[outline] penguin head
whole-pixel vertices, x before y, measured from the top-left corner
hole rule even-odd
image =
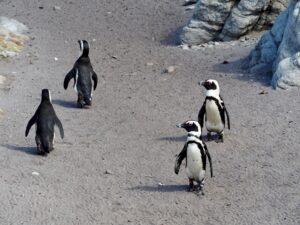
[[[192,136],[197,136],[199,139],[201,135],[201,128],[200,124],[196,121],[195,121],[190,120],[185,122],[181,124],[178,124],[177,127],[180,128],[184,128],[188,133],[189,134],[194,135]]]
[[[78,40],[78,42],[80,46],[80,50],[82,54],[81,55],[81,56],[86,57],[88,57],[89,53],[89,47],[90,49],[89,44],[86,40]]]
[[[43,89],[42,92],[42,97],[41,101],[50,101],[51,103],[51,94],[49,89]]]
[[[203,81],[199,82],[199,86],[200,85],[204,86],[207,91],[206,95],[208,96],[209,95],[219,95],[220,91],[218,82],[217,81],[212,79],[210,79]]]

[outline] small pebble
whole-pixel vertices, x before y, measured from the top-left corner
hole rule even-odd
[[[164,71],[167,73],[173,73],[175,71],[175,67],[174,66],[170,66]]]
[[[105,174],[110,175],[114,174],[109,170],[107,170],[106,169]]]
[[[155,64],[153,62],[149,62],[145,65],[149,66],[153,66]]]
[[[6,78],[5,76],[1,75],[0,76],[0,84],[3,84],[5,82]]]
[[[33,170],[32,175],[37,176],[39,176],[41,174],[35,171],[34,172]]]
[[[59,6],[54,6],[53,9],[55,11],[61,10],[61,7]]]

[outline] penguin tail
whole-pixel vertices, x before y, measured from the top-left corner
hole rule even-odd
[[[45,139],[42,139],[42,149],[43,149],[45,153],[49,153],[50,151],[50,147],[49,140],[47,138],[43,138]]]

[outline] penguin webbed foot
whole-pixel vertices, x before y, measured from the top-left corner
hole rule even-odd
[[[224,141],[223,134],[219,134],[219,137],[216,141],[216,143],[223,143]]]
[[[199,183],[199,186],[198,184],[194,191],[195,192],[197,196],[205,195],[203,189],[203,185],[204,187],[203,183]]]
[[[194,184],[192,179],[189,179],[189,186],[187,191],[189,192],[193,192],[195,189]]]
[[[77,104],[78,108],[83,108],[84,107],[84,103],[82,101],[78,101]]]

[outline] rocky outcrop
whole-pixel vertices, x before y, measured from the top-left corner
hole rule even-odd
[[[272,84],[274,88],[278,87],[286,89],[293,86],[300,87],[300,2],[296,0],[291,0],[290,4],[287,10],[280,14],[276,20],[274,25],[270,31],[265,33],[255,48],[250,54],[248,58],[245,61],[245,66],[253,73],[272,73]]]
[[[27,31],[27,27],[23,24],[13,19],[11,19],[4,17],[0,17],[0,56],[5,57],[9,57],[14,56],[21,52],[22,49],[24,48],[25,42],[29,40],[28,36],[24,35],[24,32]]]
[[[236,39],[244,35],[253,30],[261,30],[272,25],[274,20],[280,12],[284,10],[290,0],[198,0],[193,16],[188,25],[183,30],[181,37],[183,44],[193,45],[197,45],[208,42],[208,41],[219,40],[227,41]]]

